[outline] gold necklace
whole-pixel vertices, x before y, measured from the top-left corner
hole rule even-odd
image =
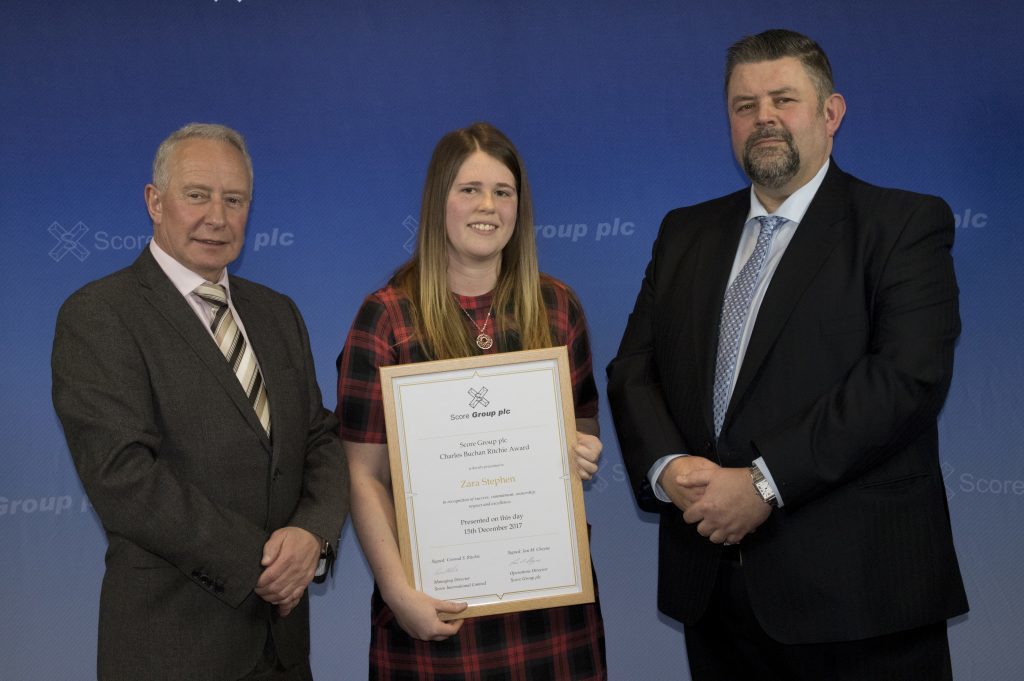
[[[457,302],[460,308],[478,331],[478,334],[475,341],[477,346],[482,350],[489,350],[493,345],[493,338],[485,332],[490,320],[493,309],[493,300],[483,325],[477,325],[474,319],[457,300]]]

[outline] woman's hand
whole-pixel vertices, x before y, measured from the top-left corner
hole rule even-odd
[[[590,480],[597,471],[599,466],[598,462],[603,448],[601,441],[597,436],[577,431],[577,440],[573,448],[576,456],[576,462],[579,475],[582,480]]]
[[[464,611],[468,604],[437,600],[413,589],[407,583],[398,548],[395,509],[391,492],[390,471],[386,445],[344,441],[349,464],[351,487],[351,513],[354,526],[364,553],[385,601],[395,614],[398,623],[409,635],[419,639],[441,641],[457,633],[462,625],[461,619],[448,624],[438,617],[438,612],[457,613]]]
[[[456,634],[462,626],[464,619],[445,622],[439,618],[438,613],[460,613],[468,607],[467,603],[439,600],[403,585],[398,592],[385,599],[395,615],[397,621],[401,628],[414,638],[429,641],[442,641]]]

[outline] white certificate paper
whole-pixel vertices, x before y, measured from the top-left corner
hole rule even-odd
[[[414,587],[438,599],[468,602],[469,606],[458,618],[594,601],[582,489],[570,448],[576,437],[567,351],[563,347],[380,368],[400,548],[408,579]]]

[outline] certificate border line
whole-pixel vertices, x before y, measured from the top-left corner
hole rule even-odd
[[[459,600],[465,600],[493,596],[498,603],[513,602],[517,600],[529,600],[524,598],[515,598],[509,599],[508,596],[513,595],[548,592],[552,591],[568,589],[577,586],[577,582],[560,585],[555,585],[530,589],[520,589],[513,591],[506,591],[501,597],[496,593],[488,593],[467,595],[461,594],[455,598]],[[445,598],[439,598],[442,600],[448,600]]]

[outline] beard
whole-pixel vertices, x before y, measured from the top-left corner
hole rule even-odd
[[[745,142],[743,154],[743,170],[754,183],[774,190],[782,187],[794,177],[800,168],[800,157],[791,134],[783,128],[763,128],[752,133]],[[769,138],[781,139],[785,144],[785,149],[781,150],[777,147],[753,148],[757,142]]]

